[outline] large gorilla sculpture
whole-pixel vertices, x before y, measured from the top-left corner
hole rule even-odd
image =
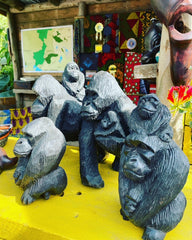
[[[115,155],[116,157],[113,165],[113,169],[118,170],[119,159],[122,145],[123,145],[125,137],[129,134],[128,122],[131,112],[135,107],[131,100],[126,96],[118,84],[115,78],[110,73],[103,71],[101,71],[96,73],[88,86],[86,90],[86,95],[83,102],[81,113],[83,119],[79,137],[80,157],[80,171],[82,183],[85,185],[97,188],[103,187],[104,183],[100,175],[98,168],[98,146],[106,151]]]
[[[18,165],[14,173],[15,183],[24,189],[24,193],[21,199],[24,204],[29,204],[37,199],[42,196],[47,200],[51,194],[62,194],[67,184],[67,179],[65,171],[59,165],[65,151],[66,147],[66,142],[65,138],[59,129],[58,130],[50,119],[46,117],[42,117],[34,120],[27,125],[23,129],[24,137],[19,139],[16,144],[14,150],[15,155],[19,157]]]
[[[85,95],[85,91],[84,84],[85,80],[82,72],[80,72],[78,65],[73,62],[67,64],[64,71],[61,85],[55,78],[50,75],[43,75],[37,79],[33,87],[33,89],[38,95],[32,106],[32,113],[34,118],[46,116],[52,120],[57,128],[59,128],[65,136],[66,140],[69,141],[78,140],[78,136],[80,129],[81,121],[80,112],[82,104],[82,101]]]
[[[126,138],[125,143],[122,149],[120,160],[119,175],[119,191],[121,206],[121,213],[125,220],[129,220],[139,227],[146,228],[142,238],[145,240],[163,240],[167,232],[173,229],[181,221],[186,205],[186,199],[184,195],[181,191],[186,182],[189,170],[189,161],[185,155],[172,139],[172,132],[168,123],[170,119],[167,109],[163,107],[158,100],[153,94],[149,94],[140,99],[141,100],[130,116],[129,123],[130,134]],[[154,102],[156,98],[155,106],[160,106],[155,109],[149,105]],[[149,103],[146,106],[144,100]],[[139,130],[136,127],[140,124]],[[140,110],[142,106],[144,109]]]

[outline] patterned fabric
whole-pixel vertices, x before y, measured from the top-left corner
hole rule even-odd
[[[94,54],[80,54],[80,60],[79,65],[80,71],[84,73],[85,75],[86,71],[87,70],[96,70],[97,72],[98,66],[98,60],[99,54],[92,53]]]
[[[32,117],[31,109],[30,107],[26,107],[22,109],[16,108],[18,109],[10,109],[11,115],[11,123],[13,126],[12,130],[12,134],[15,135],[19,136],[22,135],[22,128],[26,125],[33,120]]]
[[[110,72],[116,79],[118,82],[121,88],[123,88],[123,77],[124,67],[125,59],[125,55],[120,53],[101,53],[99,54],[98,65],[98,71],[100,71],[101,70]]]
[[[150,84],[150,91],[149,89],[150,93],[152,93],[156,94],[156,84]]]
[[[124,79],[123,90],[127,95],[129,97],[134,100],[137,105],[138,99],[139,101],[140,85],[140,79],[134,79],[134,66],[136,65],[140,65],[141,63],[141,54],[132,52],[127,52],[125,55],[125,62],[124,75]]]
[[[0,110],[0,124],[10,124],[11,122],[11,118],[10,115],[11,117],[10,111],[11,110]]]
[[[139,53],[143,52],[144,48],[142,40],[142,30],[144,18],[144,12],[134,12],[130,13],[122,14],[119,15],[120,27],[120,51],[123,52],[131,51],[135,52],[139,52]],[[136,45],[132,50],[131,48],[131,44],[129,48],[129,39],[133,39],[136,40]]]
[[[87,53],[94,53],[95,51],[95,45],[98,44],[102,44],[103,46],[103,53],[107,52],[114,53],[119,51],[118,45],[119,34],[118,36],[119,30],[119,21],[118,14],[106,14],[108,15],[103,15],[87,16],[84,20],[84,52]],[[95,25],[98,23],[102,23],[104,28],[102,32],[101,31],[102,38],[100,41],[100,37],[97,41],[96,38],[96,34]]]

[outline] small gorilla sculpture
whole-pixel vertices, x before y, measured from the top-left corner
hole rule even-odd
[[[163,105],[155,94],[148,94],[146,95],[141,97],[139,100],[137,107],[133,110],[129,119],[128,124],[130,131],[130,133],[135,132],[139,134],[149,135],[157,135],[164,141],[169,141],[173,136],[173,131],[169,123],[171,119],[171,114],[168,108],[164,105]]]
[[[104,187],[104,183],[99,173],[98,166],[98,146],[106,151],[115,155],[116,157],[113,166],[113,170],[118,170],[119,160],[122,145],[123,145],[125,137],[129,134],[128,122],[131,112],[135,107],[131,100],[126,96],[118,84],[115,78],[109,73],[104,71],[100,71],[95,74],[86,89],[86,95],[83,101],[82,110],[81,108],[82,124],[79,137],[80,157],[80,171],[82,183],[87,186],[98,188]]]
[[[24,193],[21,199],[24,204],[29,204],[37,199],[42,196],[47,200],[51,194],[62,194],[67,184],[67,177],[65,172],[62,168],[58,166],[62,158],[66,148],[66,142],[65,138],[59,129],[58,130],[50,119],[46,117],[42,117],[34,120],[28,124],[23,128],[24,137],[19,139],[14,147],[14,151],[15,155],[19,157],[18,165],[14,173],[15,183],[24,189]]]
[[[152,20],[151,18],[151,24],[147,30],[145,34],[144,41],[146,51],[144,53],[141,59],[142,64],[156,63],[157,62],[155,56],[156,58],[156,54],[159,52],[160,48],[161,35],[162,29],[162,25],[157,19],[153,18]]]
[[[64,71],[63,76],[62,84],[59,83],[55,78],[50,75],[44,75],[37,79],[32,89],[37,93],[38,97],[34,102],[32,106],[32,113],[34,118],[45,116],[51,119],[54,123],[57,128],[59,128],[64,135],[67,141],[74,141],[78,140],[78,135],[80,130],[81,120],[80,114],[82,103],[83,98],[85,95],[84,81],[85,82],[84,76],[82,72],[80,72],[78,65],[73,62],[67,64]]]
[[[119,175],[119,191],[121,207],[121,214],[125,220],[129,220],[134,224],[145,229],[142,239],[147,240],[163,240],[167,232],[172,230],[181,221],[186,205],[186,199],[184,195],[181,191],[186,182],[189,170],[189,163],[187,158],[182,151],[173,140],[169,140],[169,142],[163,141],[157,136],[146,136],[135,133],[131,133],[126,139],[124,146],[123,146],[120,160]]]

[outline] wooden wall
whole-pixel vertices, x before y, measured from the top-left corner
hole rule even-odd
[[[18,50],[19,60],[18,58],[20,68],[18,72],[20,77],[30,76],[34,77],[38,77],[41,73],[24,73],[21,52],[21,29],[36,28],[42,27],[57,26],[73,24],[74,22],[74,18],[78,16],[79,11],[78,6],[67,8],[54,7],[51,9],[45,9],[37,10],[35,7],[31,7],[31,13],[29,8],[27,11],[12,13],[12,16],[14,24],[16,36],[17,41],[16,41]],[[97,4],[87,5],[86,10],[86,15],[92,15],[108,13],[112,13],[129,12],[139,10],[145,10],[150,8],[150,0],[144,0],[142,1],[128,1],[109,3]],[[62,74],[54,73],[51,75],[58,77],[60,81],[61,75]]]
[[[21,11],[12,9],[8,16],[10,24],[11,33],[11,39],[14,44],[12,44],[12,48],[14,53],[13,57],[14,67],[14,79],[19,81],[20,77],[33,77],[37,78],[41,75],[46,73],[27,73],[23,71],[23,66],[21,48],[21,30],[24,29],[46,27],[53,26],[70,25],[74,23],[74,18],[81,14],[78,3],[76,6],[66,7],[62,4],[58,7],[54,6],[48,8],[49,5],[43,4],[39,8],[40,4],[34,4]],[[131,0],[129,1],[121,1],[109,3],[102,3],[96,4],[86,5],[85,10],[85,15],[95,15],[111,13],[118,13],[138,11],[143,11],[150,8],[150,0]],[[30,92],[20,90],[15,91],[16,95],[17,105],[18,107],[29,106],[35,96],[33,97]],[[54,77],[60,81],[63,73],[51,73]]]

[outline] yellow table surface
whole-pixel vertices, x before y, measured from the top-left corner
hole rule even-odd
[[[63,240],[142,240],[143,229],[138,228],[128,221],[123,220],[120,214],[120,205],[118,191],[118,173],[111,169],[111,163],[114,159],[114,155],[109,155],[105,164],[99,165],[101,175],[105,182],[105,187],[101,189],[95,189],[83,186],[80,181],[79,166],[79,151],[78,147],[74,147],[68,146],[60,165],[65,169],[68,177],[68,184],[63,197],[57,196],[51,196],[49,200],[40,199],[29,205],[22,205],[20,200],[23,190],[15,185],[13,177],[14,169],[3,172],[0,176],[0,240]],[[190,170],[188,180],[183,190],[188,201],[188,203],[182,220],[177,227],[166,235],[165,240],[192,240],[192,170]],[[14,157],[13,148],[17,139],[10,137],[4,148],[9,156]]]

